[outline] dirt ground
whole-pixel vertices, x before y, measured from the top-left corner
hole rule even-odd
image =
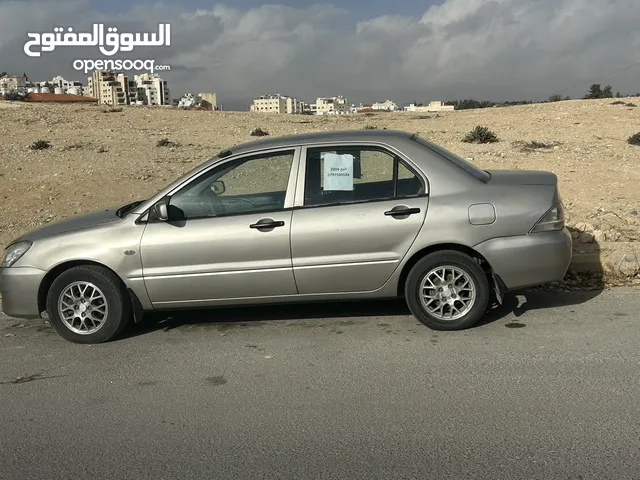
[[[613,105],[614,100],[570,101],[547,104],[460,111],[436,114],[414,113],[385,113],[330,116],[281,115],[244,112],[211,112],[127,106],[122,112],[106,112],[102,106],[0,103],[0,244],[5,245],[24,231],[59,218],[145,198],[224,148],[255,139],[249,133],[258,126],[276,136],[306,132],[357,129],[367,126],[416,132],[486,169],[537,169],[554,171],[558,176],[569,224],[588,234],[575,233],[574,251],[581,252],[628,250],[640,237],[640,147],[629,145],[626,139],[640,130],[640,98],[624,99],[639,106]],[[460,138],[477,125],[486,125],[497,134],[500,142],[480,145],[463,143]],[[39,139],[50,141],[51,149],[31,151],[28,146]],[[550,143],[549,148],[525,149],[522,143],[532,141]],[[179,146],[157,147],[156,142],[165,136]]]

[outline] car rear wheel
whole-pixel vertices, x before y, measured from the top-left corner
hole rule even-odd
[[[117,336],[131,320],[131,309],[126,290],[117,276],[107,269],[97,266],[77,266],[64,272],[54,280],[47,294],[47,311],[51,324],[62,337],[72,342],[88,344],[106,342]]]
[[[488,279],[479,264],[466,254],[455,251],[439,251],[428,255],[417,262],[408,275],[405,287],[405,297],[410,311],[423,324],[434,330],[458,330],[472,327],[480,320],[486,311],[490,297],[490,289]]]

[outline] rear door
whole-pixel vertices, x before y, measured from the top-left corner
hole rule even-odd
[[[291,242],[293,269],[299,294],[316,294],[375,291],[385,284],[406,254],[424,223],[428,204],[427,182],[414,166],[390,149],[377,145],[334,145],[302,148],[295,207],[291,227]]]

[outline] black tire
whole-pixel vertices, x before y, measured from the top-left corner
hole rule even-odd
[[[421,323],[434,330],[459,330],[469,328],[476,324],[483,316],[487,309],[491,295],[491,289],[486,275],[478,263],[466,254],[451,250],[444,250],[429,254],[418,261],[411,270],[405,284],[405,298],[410,311]],[[426,275],[432,270],[441,266],[452,266],[466,274],[475,286],[475,301],[467,313],[455,320],[443,320],[432,314],[425,308],[420,298],[421,283]]]
[[[48,292],[46,304],[50,322],[60,336],[71,342],[86,344],[94,344],[106,342],[118,336],[131,320],[132,316],[131,302],[125,288],[119,278],[109,270],[103,267],[86,265],[71,268],[58,276],[53,282]],[[58,311],[58,300],[63,291],[75,282],[88,282],[96,286],[105,297],[108,310],[105,321],[95,332],[83,334],[75,332],[68,327],[61,317]]]

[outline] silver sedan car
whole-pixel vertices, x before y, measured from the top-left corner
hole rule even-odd
[[[0,269],[0,288],[3,312],[12,317],[39,318],[45,310],[56,331],[67,340],[82,343],[105,342],[117,336],[130,321],[140,321],[146,311],[292,302],[339,301],[402,297],[417,320],[435,330],[453,330],[471,327],[481,319],[495,299],[500,303],[506,291],[561,280],[569,267],[572,251],[555,174],[541,171],[484,171],[433,143],[408,132],[364,130],[308,134],[266,139],[239,145],[218,154],[146,200],[52,223],[15,239],[6,249]]]

